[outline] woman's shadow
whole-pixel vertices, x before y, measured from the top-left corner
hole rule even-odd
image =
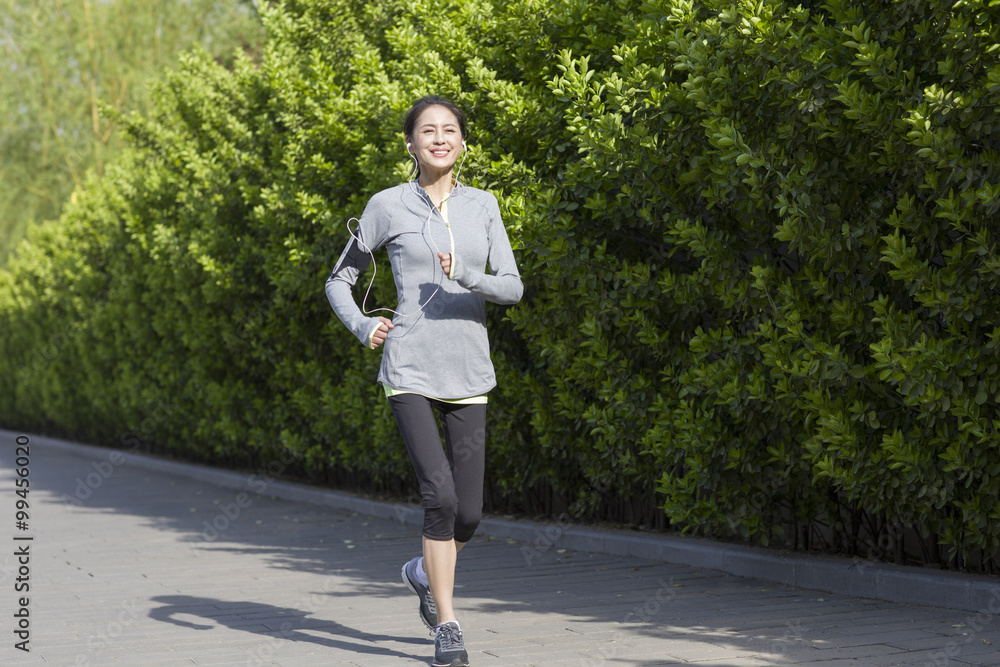
[[[283,641],[307,642],[326,647],[361,653],[424,660],[415,656],[377,645],[380,641],[426,646],[428,642],[417,638],[370,634],[336,622],[309,617],[310,612],[262,603],[242,601],[229,601],[183,595],[155,596],[152,601],[163,605],[148,612],[150,618],[195,630],[210,630],[219,625],[233,629],[256,633],[268,639],[257,649],[263,656],[275,653]],[[204,624],[176,618],[181,615],[201,617],[213,623]],[[343,637],[338,639],[312,634],[306,630]],[[247,648],[248,653],[255,654],[254,650]]]

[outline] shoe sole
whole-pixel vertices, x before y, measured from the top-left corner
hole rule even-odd
[[[413,585],[407,575],[406,570],[407,564],[404,564],[401,569],[401,577],[403,582],[411,593],[415,594],[419,596],[418,592]]]

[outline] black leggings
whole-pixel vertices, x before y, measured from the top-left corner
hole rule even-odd
[[[485,436],[486,404],[454,404],[431,399],[418,394],[406,393],[390,397],[389,402],[418,478],[424,506],[423,536],[433,540],[451,540],[466,542],[472,538],[482,516],[485,457]],[[444,431],[444,449],[433,412],[435,407],[440,415]]]

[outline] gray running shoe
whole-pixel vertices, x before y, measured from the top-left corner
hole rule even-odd
[[[403,565],[401,572],[402,580],[409,590],[419,596],[419,616],[428,629],[434,630],[437,625],[437,615],[436,604],[428,586],[423,585],[416,576],[416,568],[420,557],[415,557]]]
[[[447,622],[436,627],[435,644],[435,655],[433,663],[434,667],[468,667],[469,663],[468,655],[464,645],[463,634],[456,622]]]

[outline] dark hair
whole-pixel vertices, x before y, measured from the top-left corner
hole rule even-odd
[[[417,119],[424,110],[431,106],[441,106],[452,112],[455,116],[458,122],[461,135],[464,141],[466,134],[466,119],[465,115],[454,102],[446,98],[432,95],[423,97],[415,101],[405,115],[403,123],[403,131],[407,141],[411,138],[415,130]]]

